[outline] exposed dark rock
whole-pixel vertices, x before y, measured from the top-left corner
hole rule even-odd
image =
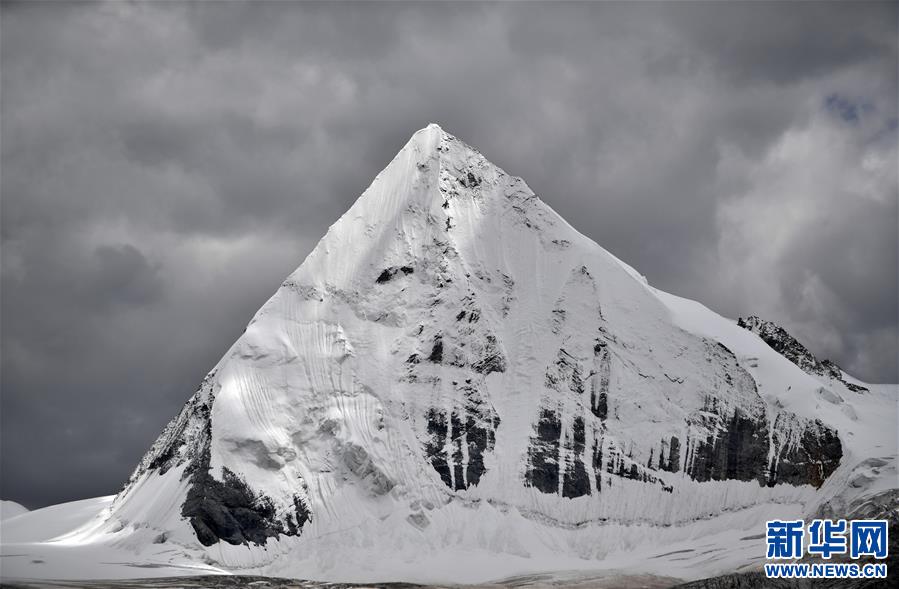
[[[475,325],[481,316],[477,309],[464,309],[455,314],[456,321],[446,330],[433,336],[430,353],[428,359],[431,363],[466,368],[485,376],[493,372],[504,372],[507,366],[505,355],[495,335],[481,326]],[[467,317],[469,321],[463,321]]]
[[[590,414],[574,417],[570,431],[563,428],[559,411],[545,406],[541,412],[529,445],[525,475],[525,484],[548,494],[560,493],[560,475],[561,477],[561,496],[573,498],[591,494],[590,478],[586,461],[588,455],[593,470],[597,492],[602,492],[604,476],[619,477],[662,486],[663,490],[670,492],[674,490],[644,466],[638,464],[610,442],[605,443],[609,450],[608,459],[604,461],[603,449],[604,439],[602,433],[590,438],[588,447],[587,419],[596,419]]]
[[[160,474],[164,474],[171,468],[188,462],[187,471],[192,472],[196,467],[196,463],[202,459],[202,442],[197,444],[194,438],[205,436],[209,419],[208,415],[214,398],[213,384],[214,371],[207,375],[194,395],[186,402],[178,416],[169,423],[151,448],[143,458],[126,484],[126,488],[148,471],[156,471]]]
[[[293,499],[295,508],[294,514],[287,514],[283,520],[279,518],[271,499],[263,495],[254,493],[243,479],[228,469],[223,467],[221,482],[210,474],[210,454],[211,424],[208,407],[205,413],[206,421],[202,438],[197,441],[203,452],[196,462],[189,465],[185,472],[190,478],[190,484],[181,512],[182,516],[189,520],[199,541],[206,547],[223,540],[231,544],[264,544],[267,538],[282,535],[299,535],[303,524],[311,518],[310,512],[301,498],[296,494]]]
[[[562,429],[558,412],[548,408],[543,408],[535,429],[536,436],[531,438],[531,442],[528,449],[528,468],[525,475],[525,482],[528,486],[532,486],[544,493],[554,493],[558,492],[559,474],[559,452]]]
[[[487,334],[485,338],[485,343],[483,355],[480,359],[473,363],[471,367],[474,371],[484,375],[487,375],[493,372],[504,372],[506,368],[506,363],[505,358],[497,344],[496,337],[491,334]]]
[[[591,410],[594,415],[602,420],[607,419],[608,407],[608,396],[610,377],[611,359],[607,344],[598,340],[594,346],[594,373],[591,379]]]
[[[412,274],[415,270],[410,266],[403,266],[399,267],[391,267],[384,269],[376,279],[376,283],[382,284],[390,281],[399,273],[406,275]]]
[[[242,479],[228,469],[223,467],[223,480],[219,481],[210,475],[208,470],[195,473],[182,508],[182,516],[189,519],[199,541],[207,547],[223,540],[231,544],[264,544],[267,538],[285,534],[296,535],[310,516],[308,508],[298,496],[294,496],[295,516],[289,513],[283,523],[277,516],[274,504],[270,498],[255,494]]]
[[[617,447],[611,446],[609,458],[605,470],[608,474],[621,478],[654,484],[660,484],[665,491],[671,492],[672,487],[665,485],[663,481],[648,469],[636,463],[633,459],[626,455]]]
[[[680,469],[680,441],[676,436],[672,436],[670,444],[670,453],[668,463],[668,471],[674,473],[678,472]]]
[[[427,429],[429,436],[425,443],[425,450],[427,458],[446,486],[453,490],[462,490],[478,484],[486,469],[484,462],[484,455],[493,450],[495,443],[495,431],[501,421],[492,406],[484,403],[476,389],[468,384],[469,388],[469,401],[464,408],[454,411],[448,416],[445,410],[431,408],[426,415],[428,422]],[[468,456],[467,466],[464,460],[463,446],[467,448]],[[451,448],[447,452],[447,442]]]
[[[478,427],[473,417],[469,416],[466,426],[469,460],[466,475],[467,482],[469,486],[476,485],[480,482],[480,479],[486,470],[484,463],[484,454],[487,449],[492,448],[494,443],[494,430],[482,427]]]
[[[562,392],[562,391],[567,390],[579,395],[584,392],[584,386],[580,364],[577,359],[567,352],[564,348],[560,348],[555,361],[547,370],[545,374],[545,387]]]
[[[704,439],[690,439],[689,463],[685,467],[688,475],[699,481],[735,479],[745,481],[756,480],[763,484],[767,477],[768,425],[764,418],[756,419],[744,414],[739,408],[728,414],[720,408],[714,398],[709,398],[699,415],[692,417],[694,423],[703,425],[713,432]]]
[[[820,362],[820,367],[823,371],[823,373],[830,377],[835,379],[842,380],[842,371],[838,365],[829,359],[826,359]],[[796,343],[798,344],[798,340]]]
[[[665,471],[675,473],[680,470],[680,441],[676,436],[672,436],[667,444],[668,448],[668,454],[666,460],[665,449],[665,442],[663,441],[660,451],[658,469]]]
[[[603,452],[602,448],[603,442],[603,438],[599,437],[596,441],[593,449],[592,462],[594,473],[597,492],[601,492],[602,488],[602,472]]]
[[[566,311],[560,308],[556,308],[551,311],[552,315],[552,319],[553,325],[552,330],[554,334],[559,334],[565,321],[566,317]]]
[[[764,417],[754,418],[737,409],[730,411],[724,408],[713,398],[708,398],[702,410],[688,420],[688,425],[699,426],[711,433],[704,438],[689,437],[683,467],[690,477],[697,481],[722,480],[754,480],[770,486],[780,483],[796,485],[810,484],[818,488],[838,466],[842,457],[841,443],[835,431],[825,426],[818,420],[812,421],[784,412],[778,414],[771,428],[771,442],[768,437],[769,425]],[[676,472],[679,467],[680,441],[675,437],[671,437],[667,462],[664,457],[664,442],[659,460],[659,469]],[[768,465],[768,455],[773,442],[773,461]]]
[[[454,483],[454,488],[457,490],[463,489],[467,487],[463,471],[463,459],[462,440],[463,436],[462,425],[458,413],[453,412],[450,417],[452,452],[452,462]]]
[[[432,408],[428,411],[427,418],[428,423],[427,428],[429,437],[425,445],[426,454],[432,466],[448,488],[454,488],[453,481],[445,448],[448,430],[447,425],[446,413]]]
[[[438,335],[434,337],[431,353],[428,358],[429,361],[433,363],[440,363],[443,358],[443,345],[442,336]]]
[[[798,420],[794,415],[782,413],[775,418],[773,442],[774,446],[774,464],[769,476],[769,484],[786,483],[794,485],[809,484],[819,488],[829,475],[838,467],[843,454],[841,444],[836,432],[819,421]],[[796,444],[790,444],[795,440],[794,435],[796,427],[802,428]]]
[[[572,437],[570,441],[571,458],[566,464],[563,478],[562,493],[564,497],[572,498],[590,494],[590,485],[583,459],[586,442],[584,419],[580,417],[576,417],[573,424]]]
[[[150,470],[164,475],[170,468],[184,464],[183,478],[189,479],[187,494],[181,510],[181,515],[189,520],[198,540],[207,547],[223,540],[232,544],[264,544],[267,538],[282,535],[300,535],[303,524],[312,517],[308,508],[298,494],[293,497],[294,507],[293,513],[279,515],[271,498],[254,492],[244,479],[227,468],[222,470],[222,480],[215,479],[210,472],[211,409],[215,396],[211,373],[187,403],[177,418],[172,421],[142,461],[129,482],[131,484]]]
[[[473,188],[479,186],[481,183],[481,179],[477,177],[469,170],[466,175],[467,176],[460,177],[459,181],[461,185],[467,188]]]
[[[597,339],[593,349],[593,366],[585,378],[584,362],[562,347],[544,374],[544,387],[575,401],[583,396],[587,379],[590,390],[589,412],[575,416],[571,426],[562,425],[559,411],[549,408],[542,409],[527,455],[526,483],[548,493],[561,492],[562,496],[573,497],[589,494],[589,470],[585,458],[589,453],[597,488],[601,490],[603,470],[609,476],[660,484],[667,490],[672,489],[657,476],[662,472],[684,472],[696,481],[728,480],[755,481],[762,485],[779,483],[820,485],[838,465],[842,454],[839,440],[835,433],[818,422],[798,425],[788,432],[779,421],[772,429],[751,377],[741,369],[731,351],[723,346],[709,346],[709,361],[720,358],[730,363],[720,375],[722,386],[738,388],[755,398],[755,404],[748,407],[726,404],[716,395],[709,395],[701,409],[687,418],[688,437],[684,442],[676,435],[664,440],[645,464],[623,454],[611,440],[607,440],[603,457],[602,434],[607,416],[611,358],[608,342]],[[601,439],[587,449],[584,434],[588,420],[592,420],[589,429]],[[769,431],[773,431],[777,464],[768,464],[770,444]],[[781,448],[779,440],[793,440],[795,446]]]
[[[857,392],[868,392],[867,388],[848,382],[843,378],[842,371],[837,364],[829,360],[820,361],[802,344],[776,323],[764,320],[756,316],[751,316],[745,319],[739,317],[737,325],[757,334],[766,344],[796,365],[806,373],[833,379],[841,382],[851,390]]]

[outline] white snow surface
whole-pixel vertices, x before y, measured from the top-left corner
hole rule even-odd
[[[0,521],[5,520],[20,515],[29,511],[26,507],[14,501],[8,500],[0,500]]]
[[[823,382],[799,369],[750,332],[696,302],[655,290],[634,270],[576,231],[517,178],[510,176],[434,124],[416,133],[261,310],[210,374],[207,394],[213,394],[210,458],[215,477],[226,466],[286,513],[299,493],[313,513],[299,537],[269,538],[265,545],[199,544],[181,509],[189,482],[180,465],[161,474],[140,469],[121,495],[46,508],[3,522],[2,573],[4,577],[107,578],[209,572],[256,574],[336,581],[479,582],[532,572],[583,571],[699,578],[756,566],[764,557],[764,523],[767,519],[809,517],[826,505],[843,505],[897,486],[897,386],[868,384],[869,392],[853,392],[838,381]],[[546,376],[564,348],[591,384],[602,376],[590,370],[598,337],[609,349],[608,420],[587,420],[587,444],[601,443],[604,457],[619,455],[643,467],[673,435],[685,440],[697,432],[687,419],[701,411],[708,396],[754,417],[790,415],[793,422],[817,419],[837,431],[844,450],[840,466],[820,488],[733,480],[698,482],[681,472],[653,472],[668,486],[603,475],[600,491],[589,463],[590,494],[574,498],[540,492],[523,482],[529,446],[541,408],[557,409],[567,440],[575,419],[589,412],[588,402],[550,387]],[[486,470],[478,483],[456,491],[446,486],[424,455],[429,409],[459,410],[466,402],[461,391],[466,380],[499,419],[494,448],[483,456]],[[472,369],[480,357],[495,351],[505,359],[505,369],[484,375]],[[442,338],[444,363],[426,363],[436,336]],[[462,311],[480,316],[475,322],[456,320]]]

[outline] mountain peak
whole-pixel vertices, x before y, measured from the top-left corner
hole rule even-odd
[[[520,178],[511,176],[488,160],[477,150],[433,123],[415,132],[346,213],[331,227],[325,237],[291,278],[311,282],[331,281],[336,284],[348,284],[364,273],[359,267],[375,263],[375,259],[387,255],[398,268],[408,264],[403,260],[411,255],[425,256],[424,250],[435,249],[459,252],[482,239],[478,235],[502,235],[502,227],[510,223],[542,240],[557,239],[561,244],[582,238],[538,198]],[[340,263],[332,261],[339,252]]]
[[[415,132],[393,159],[378,175],[346,215],[352,217],[367,216],[371,225],[377,220],[397,219],[405,211],[431,212],[438,217],[451,215],[451,205],[472,198],[484,204],[503,196],[510,198],[514,195],[534,196],[521,179],[510,176],[485,158],[480,152],[446,131],[438,124],[433,123]],[[485,208],[481,213],[489,212]]]
[[[425,151],[429,151],[436,148],[443,140],[446,133],[437,123],[431,123],[415,132],[406,144],[406,147],[414,146]]]
[[[845,505],[870,486],[845,486],[858,461],[884,455],[896,418],[875,390],[864,396],[840,386],[840,395],[820,392],[834,383],[813,378],[782,359],[764,342],[713,313],[696,314],[638,278],[638,274],[570,226],[516,177],[506,174],[477,151],[432,123],[413,136],[263,307],[142,460],[128,484],[101,518],[78,532],[86,541],[138,547],[164,562],[206,562],[227,569],[326,579],[410,578],[435,562],[511,562],[505,557],[546,562],[574,556],[597,560],[626,546],[657,554],[659,536],[670,543],[730,532],[735,523],[811,515],[836,492]],[[757,528],[741,527],[736,537],[754,537]],[[454,569],[439,580],[460,581]]]
[[[419,164],[424,163],[430,156],[442,160],[465,160],[478,159],[483,166],[497,167],[489,161],[476,149],[444,129],[438,123],[429,123],[427,126],[415,132],[397,155],[398,157],[405,152],[411,151],[420,156]]]

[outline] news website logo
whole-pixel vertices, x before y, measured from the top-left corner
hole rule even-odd
[[[768,520],[766,536],[767,548],[766,558],[770,560],[800,559],[807,554],[828,561],[835,555],[847,555],[853,560],[865,557],[884,560],[888,555],[888,522],[884,520],[835,520],[817,519],[810,522],[807,527],[803,520]],[[803,563],[765,563],[765,570],[767,578],[887,578],[887,563],[823,562]]]

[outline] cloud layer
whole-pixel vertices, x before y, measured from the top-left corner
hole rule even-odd
[[[2,10],[2,220],[2,439],[0,496],[34,506],[117,491],[141,455],[260,306],[416,129],[436,121],[529,185],[580,230],[634,266],[662,289],[694,298],[729,316],[756,314],[781,322],[813,350],[869,381],[899,381],[897,146],[897,7],[895,3],[631,3],[117,3],[4,3]]]

